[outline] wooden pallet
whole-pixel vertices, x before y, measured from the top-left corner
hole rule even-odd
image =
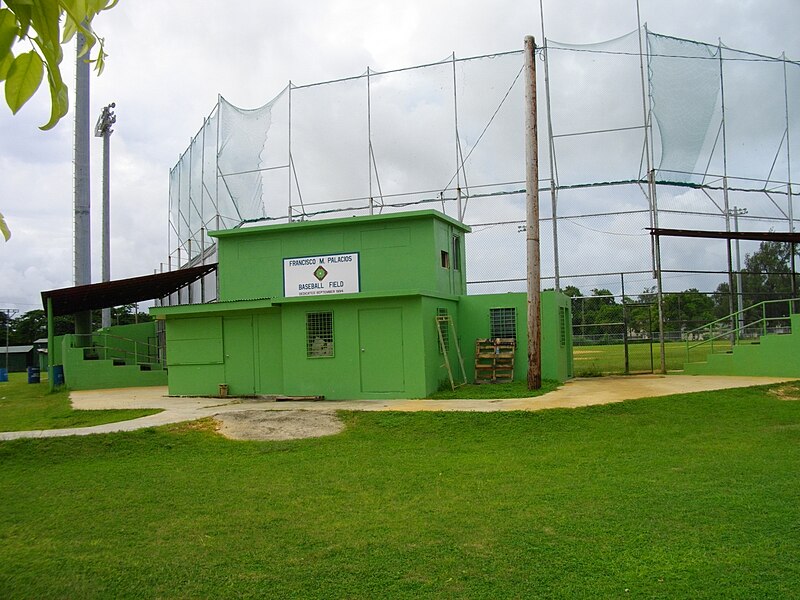
[[[513,381],[514,371],[514,362],[516,346],[516,340],[512,338],[494,338],[492,339],[477,339],[475,357],[475,383],[505,383]]]

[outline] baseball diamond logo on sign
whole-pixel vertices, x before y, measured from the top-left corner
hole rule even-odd
[[[314,271],[314,276],[320,281],[324,280],[328,273],[324,267],[320,266]]]

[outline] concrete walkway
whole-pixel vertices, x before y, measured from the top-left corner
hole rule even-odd
[[[324,401],[317,402],[299,401],[274,402],[270,401],[211,398],[180,398],[167,396],[167,387],[126,388],[103,390],[77,391],[71,393],[72,408],[84,410],[143,408],[162,408],[161,413],[132,420],[80,428],[0,433],[0,440],[98,434],[133,430],[198,419],[219,414],[245,410],[277,410],[446,411],[470,411],[481,412],[523,410],[529,411],[553,408],[572,408],[681,393],[745,387],[790,381],[786,378],[661,375],[646,375],[626,377],[608,377],[572,380],[553,392],[534,398],[479,400],[411,400],[405,399],[383,400]]]

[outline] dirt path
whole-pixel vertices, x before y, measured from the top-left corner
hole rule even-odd
[[[27,437],[47,437],[128,431],[165,424],[213,417],[220,422],[220,433],[236,439],[291,439],[335,434],[343,428],[334,413],[338,410],[374,411],[469,411],[484,412],[518,410],[528,411],[555,408],[572,408],[674,394],[771,384],[791,380],[786,378],[659,375],[608,377],[572,380],[550,393],[533,398],[482,400],[414,400],[402,399],[305,402],[299,401],[279,402],[244,400],[232,398],[184,398],[168,397],[166,387],[79,391],[72,392],[71,401],[74,408],[88,410],[138,408],[161,408],[164,412],[139,419],[84,428],[41,431],[0,433],[0,440]]]
[[[344,425],[337,417],[334,410],[322,411],[292,410],[285,411],[263,410],[248,410],[244,411],[220,413],[214,417],[219,423],[219,433],[231,439],[244,440],[287,440],[325,436],[337,434],[344,429]]]

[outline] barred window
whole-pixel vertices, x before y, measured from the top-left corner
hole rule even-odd
[[[490,322],[490,338],[511,338],[516,339],[516,308],[494,308],[489,310]]]
[[[560,342],[560,347],[566,347],[567,333],[567,309],[564,307],[559,307],[559,320]]]
[[[315,312],[306,314],[307,353],[307,357],[334,357],[333,320],[332,312],[327,312]]]

